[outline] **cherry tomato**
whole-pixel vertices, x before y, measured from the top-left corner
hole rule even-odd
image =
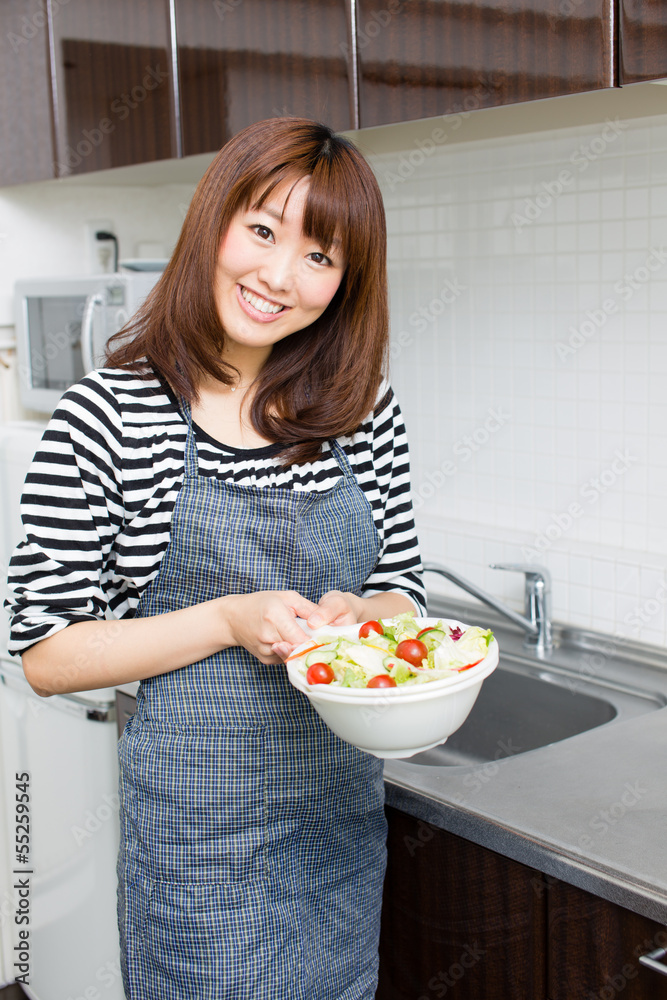
[[[309,684],[330,684],[334,679],[334,672],[330,665],[326,663],[321,662],[313,664],[309,667],[306,675],[306,679]]]
[[[375,676],[368,681],[367,687],[370,688],[397,687],[395,679],[385,674]]]
[[[359,638],[366,638],[372,633],[383,634],[383,629],[379,622],[374,620],[370,620],[362,624],[359,629]]]
[[[396,648],[396,656],[415,666],[421,666],[423,660],[428,657],[428,648],[424,643],[417,639],[408,639],[400,641]]]

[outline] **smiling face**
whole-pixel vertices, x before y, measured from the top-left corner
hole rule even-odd
[[[220,247],[217,260],[214,289],[215,301],[226,339],[226,354],[230,356],[243,352],[267,356],[275,343],[313,323],[325,310],[337,291],[345,271],[345,262],[335,245],[326,254],[316,240],[304,235],[302,225],[310,181],[307,176],[295,182],[285,182],[274,189],[261,207],[242,210],[234,216]]]

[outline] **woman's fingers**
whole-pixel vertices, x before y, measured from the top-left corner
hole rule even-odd
[[[297,617],[304,619],[316,609],[316,605],[294,591],[264,591],[253,594],[233,595],[226,599],[231,629],[235,644],[243,646],[264,663],[274,663],[285,656],[296,646],[308,641],[309,637],[297,623]]]
[[[326,593],[321,597],[315,610],[307,619],[308,626],[313,629],[328,625],[344,625],[357,623],[355,604],[357,600],[354,595],[335,590]]]

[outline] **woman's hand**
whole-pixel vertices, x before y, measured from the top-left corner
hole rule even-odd
[[[257,657],[262,663],[269,664],[281,662],[293,648],[310,639],[296,622],[297,618],[308,619],[319,607],[294,591],[262,591],[253,594],[237,595],[228,595],[221,599],[232,645],[240,645]]]
[[[328,625],[335,626],[350,625],[380,618],[390,618],[399,613],[408,612],[416,613],[416,608],[412,601],[403,594],[390,592],[382,592],[367,598],[361,598],[351,593],[333,590],[326,593],[321,597],[315,611],[307,617],[307,625],[313,629]]]
[[[351,593],[342,592],[337,590],[333,590],[324,594],[319,601],[314,612],[308,616],[307,623],[310,628],[315,629],[325,625],[338,626],[349,625],[357,623],[364,603],[362,599]]]

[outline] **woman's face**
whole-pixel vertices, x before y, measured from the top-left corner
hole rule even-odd
[[[303,235],[302,221],[310,180],[304,176],[292,187],[292,182],[285,182],[273,191],[261,208],[241,211],[234,217],[220,247],[217,261],[214,292],[218,312],[229,346],[270,349],[273,344],[310,324],[322,314],[334,296],[343,276],[345,263],[335,244],[326,255],[317,242]]]

